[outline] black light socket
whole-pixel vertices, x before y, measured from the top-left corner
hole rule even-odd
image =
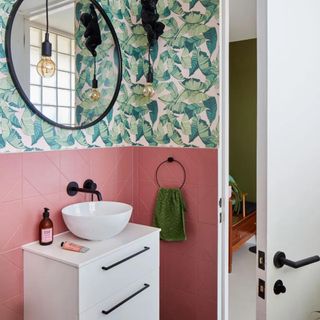
[[[92,81],[92,87],[93,89],[97,89],[98,87],[98,81],[95,77]]]
[[[154,79],[152,70],[149,70],[149,71],[146,76],[147,83],[153,83],[153,79]]]
[[[49,40],[49,33],[46,33],[45,36],[45,40],[42,44],[42,56],[47,57],[51,57],[52,55],[52,45]]]

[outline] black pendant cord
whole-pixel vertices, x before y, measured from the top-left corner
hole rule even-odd
[[[148,57],[149,69],[149,73],[151,70],[151,62],[152,64],[151,57],[151,46],[149,43],[148,48]]]
[[[49,31],[49,19],[48,15],[49,17],[48,10],[49,12],[48,4],[48,0],[46,0],[46,33],[50,32]]]
[[[148,73],[146,79],[147,77],[147,83],[153,83],[153,66],[151,56],[151,52],[152,48],[150,43],[149,42],[148,49],[148,60],[149,68]]]
[[[46,0],[46,30],[44,42],[42,44],[42,56],[49,57],[53,56],[52,55],[52,44],[50,43],[49,36],[49,2],[50,1]]]
[[[97,89],[98,87],[98,81],[96,77],[97,70],[96,65],[96,56],[93,56],[94,62],[94,73],[93,77],[92,86],[93,89]]]

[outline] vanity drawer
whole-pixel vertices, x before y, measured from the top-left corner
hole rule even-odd
[[[98,304],[84,312],[80,316],[80,320],[155,320],[159,320],[159,284],[158,271],[155,271],[143,276],[143,278],[124,288],[113,296]]]
[[[79,309],[80,313],[88,309],[98,303],[110,297],[128,287],[128,286],[152,271],[159,268],[159,246],[158,235],[156,234],[137,241],[132,244],[81,268],[79,271]]]

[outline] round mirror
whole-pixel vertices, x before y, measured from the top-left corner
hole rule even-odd
[[[100,5],[94,0],[19,0],[15,4],[9,18],[6,34],[6,49],[9,71],[18,91],[28,106],[43,119],[53,125],[68,129],[82,129],[94,125],[106,116],[113,106],[119,93],[122,77],[122,62],[120,46],[114,29],[110,20]]]

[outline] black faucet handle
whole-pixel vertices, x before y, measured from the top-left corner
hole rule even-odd
[[[87,189],[92,191],[96,191],[97,187],[97,184],[92,180],[90,179],[88,179],[84,182],[83,187],[85,189]]]
[[[67,194],[70,196],[75,196],[78,192],[79,186],[77,182],[70,182],[67,187]]]

